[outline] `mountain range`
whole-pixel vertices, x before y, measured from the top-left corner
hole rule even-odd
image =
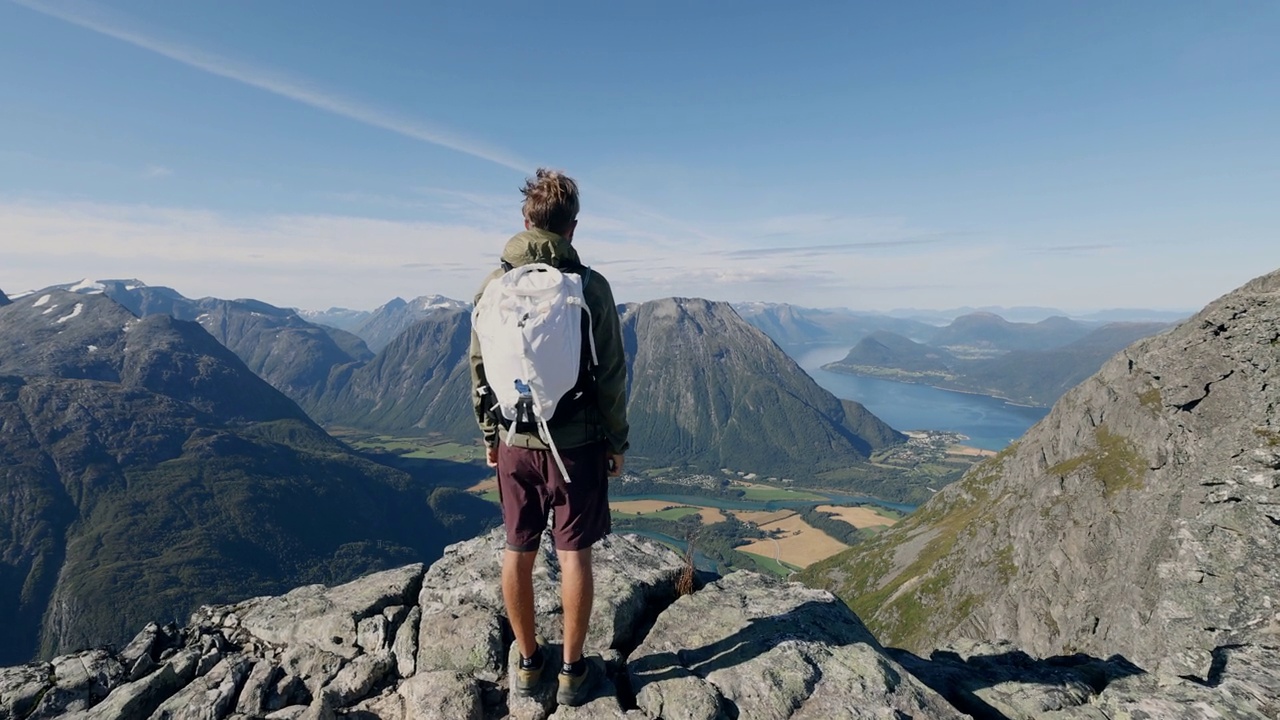
[[[813,382],[773,341],[741,319],[729,304],[678,299],[621,307],[631,381],[629,411],[633,419],[632,444],[641,465],[712,470],[727,467],[786,477],[863,464],[873,450],[906,439],[856,403],[839,400]],[[189,299],[169,288],[151,287],[137,280],[103,280],[68,284],[63,289],[107,295],[138,315],[164,314],[197,322],[321,424],[382,433],[425,435],[470,445],[478,436],[471,407],[467,353],[470,339],[469,305],[438,296],[427,296],[408,303],[397,298],[363,320],[355,329],[374,342],[396,333],[375,357],[354,334],[308,323],[294,311],[253,300]],[[686,368],[700,379],[693,385],[669,368]],[[741,430],[744,425],[766,429],[752,433]],[[678,312],[650,311],[661,306]]]
[[[985,306],[979,307],[963,306],[955,308],[939,310],[933,309],[899,308],[880,313],[890,317],[915,320],[933,325],[944,325],[962,316],[977,313],[995,314],[1013,322],[1034,323],[1052,317],[1067,317],[1074,320],[1091,323],[1128,322],[1149,322],[1174,323],[1185,319],[1192,314],[1192,310],[1159,310],[1140,308],[1113,308],[1083,312],[1068,312],[1058,308],[1038,306]]]
[[[937,387],[1000,397],[1025,404],[1049,406],[1066,391],[1096,371],[1106,359],[1136,340],[1159,333],[1169,326],[1157,323],[1111,323],[1089,331],[1064,318],[1053,318],[1026,327],[994,317],[967,316],[959,319],[927,345],[890,332],[878,332],[860,340],[843,359],[823,366],[827,370],[927,384]],[[1022,349],[1049,345],[1047,349]]]
[[[831,344],[856,342],[872,332],[886,330],[914,338],[926,339],[937,329],[933,326],[914,320],[867,313],[860,313],[845,309],[813,309],[782,303],[747,302],[732,305],[742,318],[762,331],[782,347],[791,347],[815,343]]]
[[[200,324],[156,313],[140,318],[109,296],[50,289],[0,307],[0,496],[0,629],[0,663],[122,640],[147,619],[185,617],[197,604],[283,590],[300,583],[340,581],[372,568],[438,557],[446,544],[471,536],[495,520],[494,506],[464,492],[412,481],[407,475],[365,460],[326,434],[295,403],[262,380]]]
[[[844,466],[863,465],[871,451],[905,439],[855,402],[840,400],[821,388],[765,335],[742,320],[729,305],[701,300],[669,299],[622,307],[622,326],[629,373],[629,414],[634,461],[638,467],[684,466],[703,471],[726,467],[787,476]],[[388,433],[429,433],[468,444],[478,436],[471,404],[469,367],[470,313],[460,309],[442,309],[403,332],[370,362],[339,375],[313,413],[320,422]]]
[[[371,315],[371,311],[358,310],[336,307],[332,307],[327,310],[320,311],[294,308],[295,312],[305,320],[314,324],[323,325],[351,332],[365,319]]]
[[[249,369],[306,409],[323,393],[332,371],[345,365],[368,361],[374,355],[356,335],[339,329],[315,325],[304,320],[295,311],[250,299],[229,300],[217,298],[191,299],[168,287],[152,287],[136,280],[83,281],[53,288],[85,294],[104,294],[138,316],[165,315],[178,319],[197,322],[216,339],[239,356]]]
[[[438,295],[418,297],[407,302],[397,297],[370,313],[352,328],[352,332],[362,338],[371,350],[378,352],[390,344],[400,334],[419,321],[443,314],[470,310],[470,304]]]

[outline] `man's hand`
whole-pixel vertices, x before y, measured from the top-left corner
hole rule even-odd
[[[608,475],[611,477],[618,477],[622,474],[624,467],[624,454],[610,451],[607,454],[607,461],[609,470]]]
[[[497,446],[486,446],[486,461],[488,466],[496,469],[498,465],[498,450]]]

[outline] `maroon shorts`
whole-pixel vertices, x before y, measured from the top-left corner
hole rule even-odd
[[[608,497],[607,442],[560,450],[560,454],[572,482],[565,483],[551,451],[512,447],[500,442],[498,453],[498,487],[509,549],[521,552],[537,550],[549,516],[553,512],[552,534],[556,550],[586,550],[611,531],[611,520]]]

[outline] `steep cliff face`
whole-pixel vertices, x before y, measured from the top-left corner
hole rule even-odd
[[[441,309],[396,335],[370,362],[341,370],[331,380],[329,390],[308,409],[318,421],[384,432],[430,433],[463,442],[474,442],[479,436],[472,407],[469,366],[470,318],[467,311],[459,309]]]
[[[1276,562],[1280,541],[1280,271],[1255,280],[1215,302],[1171,332],[1137,342],[1107,362],[1098,373],[1063,396],[1048,416],[998,457],[976,467],[895,528],[868,544],[808,569],[808,581],[837,590],[886,642],[922,651],[965,639],[1008,640],[1034,654],[1119,654],[1149,670],[1212,681],[1233,654],[1280,644],[1280,566]]]
[[[378,353],[388,346],[401,334],[420,321],[444,315],[469,312],[470,307],[468,303],[436,295],[416,297],[410,301],[396,298],[371,312],[350,330],[366,342],[368,346],[373,352]]]

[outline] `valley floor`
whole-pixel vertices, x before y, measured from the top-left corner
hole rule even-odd
[[[686,551],[691,542],[703,563],[718,569],[748,568],[786,575],[839,553],[893,524],[914,509],[914,505],[888,502],[852,490],[848,479],[836,473],[814,479],[811,487],[798,487],[796,480],[762,476],[745,469],[722,468],[716,473],[690,475],[668,467],[629,474],[611,484],[611,507],[615,532],[640,532]],[[483,463],[480,448],[435,440],[339,431],[334,434],[368,457],[437,483],[450,485],[496,503],[498,499],[496,479]],[[960,476],[964,470],[993,452],[963,445],[965,436],[953,432],[912,431],[908,442],[875,455],[871,467],[933,492]]]

